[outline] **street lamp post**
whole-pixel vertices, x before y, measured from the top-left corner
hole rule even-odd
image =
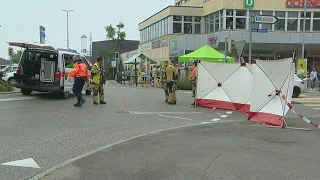
[[[303,26],[303,30],[302,43],[302,47],[301,58],[304,59],[305,57],[305,38],[306,22],[306,14],[307,4],[307,0],[304,0],[304,13]]]
[[[73,12],[75,10],[62,10],[60,11],[66,12],[67,16],[67,49],[69,50],[70,49],[69,46],[69,21],[68,16],[69,18],[69,12]]]

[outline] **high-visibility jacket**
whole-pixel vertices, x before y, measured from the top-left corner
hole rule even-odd
[[[88,77],[89,73],[88,69],[86,65],[87,64],[81,63],[75,63],[74,66],[74,68],[71,73],[72,73],[74,77]]]
[[[98,63],[96,63],[92,66],[91,70],[91,74],[92,82],[98,84],[102,83],[101,67],[100,66]]]
[[[196,80],[195,79],[197,75],[196,72],[197,74],[197,66],[194,66],[189,77],[189,81],[191,82]]]

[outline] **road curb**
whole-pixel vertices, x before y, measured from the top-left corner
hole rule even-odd
[[[21,92],[19,91],[14,91],[12,92],[0,92],[0,95],[11,94],[16,94]]]
[[[216,124],[230,122],[241,122],[241,120],[230,120],[226,121],[222,121],[203,123],[192,124],[181,126],[163,129],[146,133],[139,135],[123,140],[118,141],[114,143],[104,146],[95,150],[90,151],[86,153],[76,157],[68,160],[62,163],[48,169],[28,179],[31,180],[38,180],[45,177],[54,172],[76,161],[91,155],[98,152],[105,150],[113,146],[124,143],[125,142],[140,138],[145,136],[154,134],[167,131],[190,127],[194,126],[198,126],[212,124]]]

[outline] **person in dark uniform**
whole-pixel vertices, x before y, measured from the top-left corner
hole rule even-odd
[[[88,78],[89,72],[85,63],[83,63],[81,58],[77,55],[75,56],[74,57],[74,62],[75,60],[74,68],[72,71],[73,77],[74,75],[74,80],[73,91],[75,95],[77,98],[77,103],[73,105],[75,106],[78,107],[81,107],[85,101],[82,96],[82,92],[84,85]]]

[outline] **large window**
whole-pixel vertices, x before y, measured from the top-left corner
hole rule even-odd
[[[260,24],[262,25],[262,29],[268,29],[268,31],[272,31],[272,24]],[[273,11],[262,11],[262,15],[267,16],[273,16]]]
[[[200,34],[201,32],[201,17],[200,16],[196,16],[195,18],[194,16],[194,22],[195,30],[195,34]]]
[[[311,12],[306,12],[306,20],[305,29],[306,31],[310,31],[311,19]],[[304,19],[304,12],[301,12],[300,19],[300,31],[303,31]]]
[[[282,12],[278,11],[280,12],[275,12],[275,15],[278,19],[279,20],[275,23],[274,28],[275,31],[285,31],[285,12]]]
[[[184,34],[192,34],[192,16],[184,16]]]
[[[296,12],[290,11],[289,13],[288,11],[287,27],[287,31],[297,31],[298,23],[298,12]]]
[[[206,15],[208,16],[205,16],[205,33],[210,33],[210,15]]]
[[[251,11],[250,9],[249,14],[249,15],[252,19],[254,15],[260,15],[260,11]],[[251,22],[251,28],[254,29],[258,29],[259,28],[259,24],[257,23]]]
[[[218,13],[213,13],[211,14],[210,15],[210,33],[215,32],[214,25],[214,21],[216,17],[216,14]]]
[[[235,25],[236,27],[234,28],[239,29],[246,29],[246,21],[247,11],[245,10],[236,10],[236,16]]]
[[[233,19],[233,14],[234,10],[226,10],[226,29],[233,29],[233,22],[234,24]]]
[[[320,12],[314,12],[313,19],[313,31],[320,31]]]
[[[173,33],[182,33],[182,16],[173,16]]]

